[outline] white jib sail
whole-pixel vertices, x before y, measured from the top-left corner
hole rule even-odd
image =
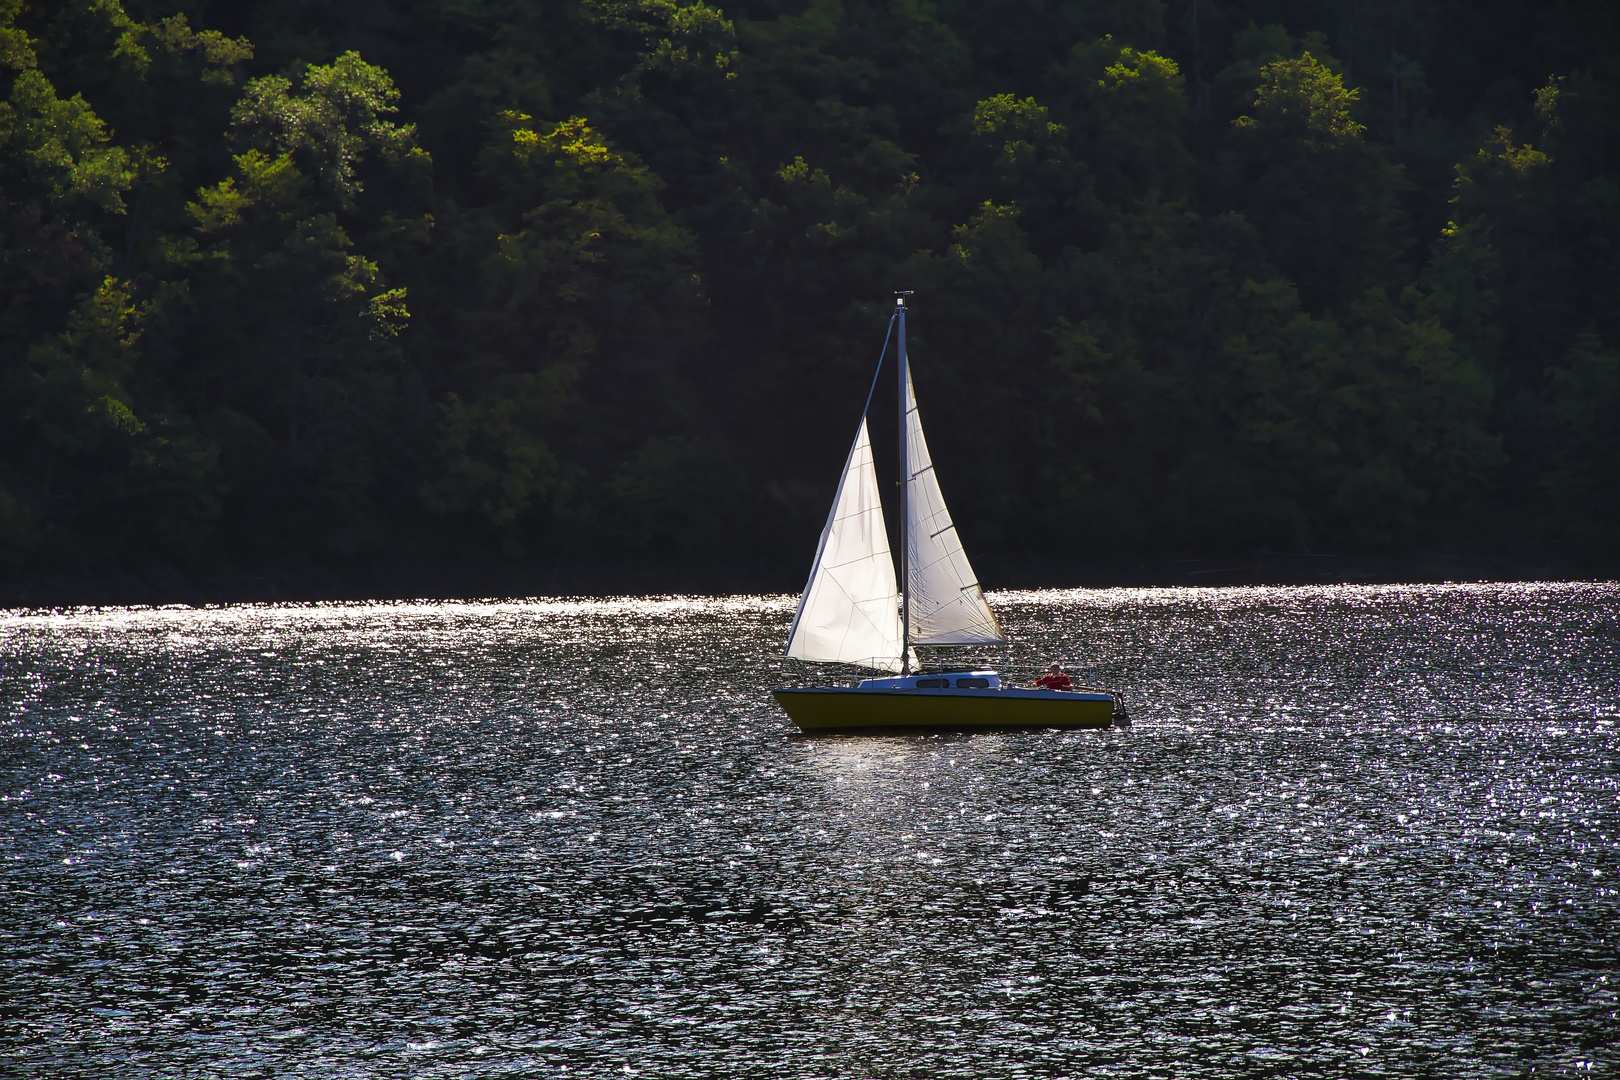
[[[988,644],[1006,640],[995,617],[985,601],[977,579],[962,546],[940,490],[926,444],[908,369],[906,376],[906,432],[908,598],[910,642],[917,645]]]
[[[850,452],[786,646],[786,657],[809,661],[850,663],[890,671],[901,670],[901,630],[896,579],[883,516],[867,427],[864,417]]]

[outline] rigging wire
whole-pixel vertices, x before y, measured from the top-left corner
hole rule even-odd
[[[863,421],[868,413],[870,404],[880,375],[887,348],[892,335],[897,315],[891,315],[888,330],[871,386],[866,402],[863,408],[862,417]]]

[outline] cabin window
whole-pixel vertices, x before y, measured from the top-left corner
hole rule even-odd
[[[942,688],[948,685],[948,680],[939,679],[918,679],[915,685],[919,689],[937,689]]]
[[[987,689],[989,686],[989,679],[980,677],[982,678],[960,678],[956,680],[956,688],[972,688]]]

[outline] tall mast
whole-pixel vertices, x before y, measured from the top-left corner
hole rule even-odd
[[[901,643],[902,677],[909,675],[909,543],[910,523],[908,502],[909,486],[907,471],[907,389],[908,371],[905,330],[905,297],[911,294],[910,290],[896,293],[896,313],[898,321],[899,439],[900,532],[900,584],[902,627]]]

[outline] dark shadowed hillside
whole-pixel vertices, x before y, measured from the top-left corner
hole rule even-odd
[[[969,548],[993,567],[1249,551],[1399,560],[1419,552],[1538,553],[1610,566],[1620,554],[1620,14],[1601,0],[1350,0],[1342,3],[975,0],[920,2],[593,0],[0,1],[0,576],[488,565],[741,563],[791,582],[807,563],[877,359],[893,289],[913,289],[910,347],[932,447]],[[874,438],[893,422],[886,381],[874,403]]]

